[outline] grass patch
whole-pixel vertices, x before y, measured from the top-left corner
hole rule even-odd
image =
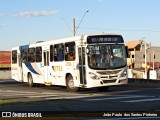
[[[0,105],[3,105],[13,103],[13,101],[9,100],[0,100]]]

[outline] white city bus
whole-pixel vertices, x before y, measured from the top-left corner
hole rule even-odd
[[[124,41],[121,35],[111,34],[98,34],[96,35],[84,35],[55,40],[35,43],[36,44],[23,45],[12,49],[12,65],[11,63],[12,78],[20,82],[26,82],[32,87],[36,86],[37,84],[54,85],[66,86],[69,91],[77,91],[81,88],[91,88],[95,87],[100,90],[106,89],[110,86],[128,84],[127,71],[127,63],[126,59],[127,55],[127,50],[124,44]]]

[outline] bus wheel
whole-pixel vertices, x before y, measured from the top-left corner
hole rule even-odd
[[[70,74],[67,78],[66,82],[66,86],[68,91],[75,92],[79,91],[80,88],[79,87],[75,87],[74,85],[74,81],[72,76]]]
[[[35,87],[36,85],[37,84],[33,83],[33,79],[31,74],[29,74],[28,79],[28,85],[31,87]]]
[[[110,88],[107,86],[103,86],[105,87],[97,87],[97,90],[100,91],[105,91]]]

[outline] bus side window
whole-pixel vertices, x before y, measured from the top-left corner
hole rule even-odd
[[[68,61],[74,61],[75,59],[75,42],[71,42],[69,43],[65,43],[65,60]]]
[[[35,52],[35,48],[29,48],[28,51],[28,62],[35,62],[36,58],[35,60],[36,57]]]
[[[17,50],[13,50],[12,53],[12,62],[13,64],[17,63]]]
[[[63,61],[64,59],[64,45],[62,44],[56,44],[58,45],[54,45],[54,61]]]
[[[42,48],[40,47],[36,47],[36,62],[42,62]]]
[[[24,49],[22,52],[22,56],[23,62],[24,63],[28,62],[28,49]]]

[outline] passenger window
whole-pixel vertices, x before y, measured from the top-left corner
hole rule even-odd
[[[71,42],[69,43],[65,43],[65,60],[68,61],[74,61],[75,59],[75,42]]]
[[[35,60],[36,57],[35,52],[35,48],[29,48],[28,51],[28,62],[35,62],[36,58]]]
[[[42,48],[40,47],[36,47],[36,62],[42,62]]]
[[[64,45],[62,44],[56,44],[58,45],[54,45],[54,61],[63,61],[64,59]]]
[[[12,62],[13,64],[17,63],[17,50],[13,50],[12,53]]]
[[[24,49],[22,53],[23,63],[29,62],[28,61],[28,49]]]

